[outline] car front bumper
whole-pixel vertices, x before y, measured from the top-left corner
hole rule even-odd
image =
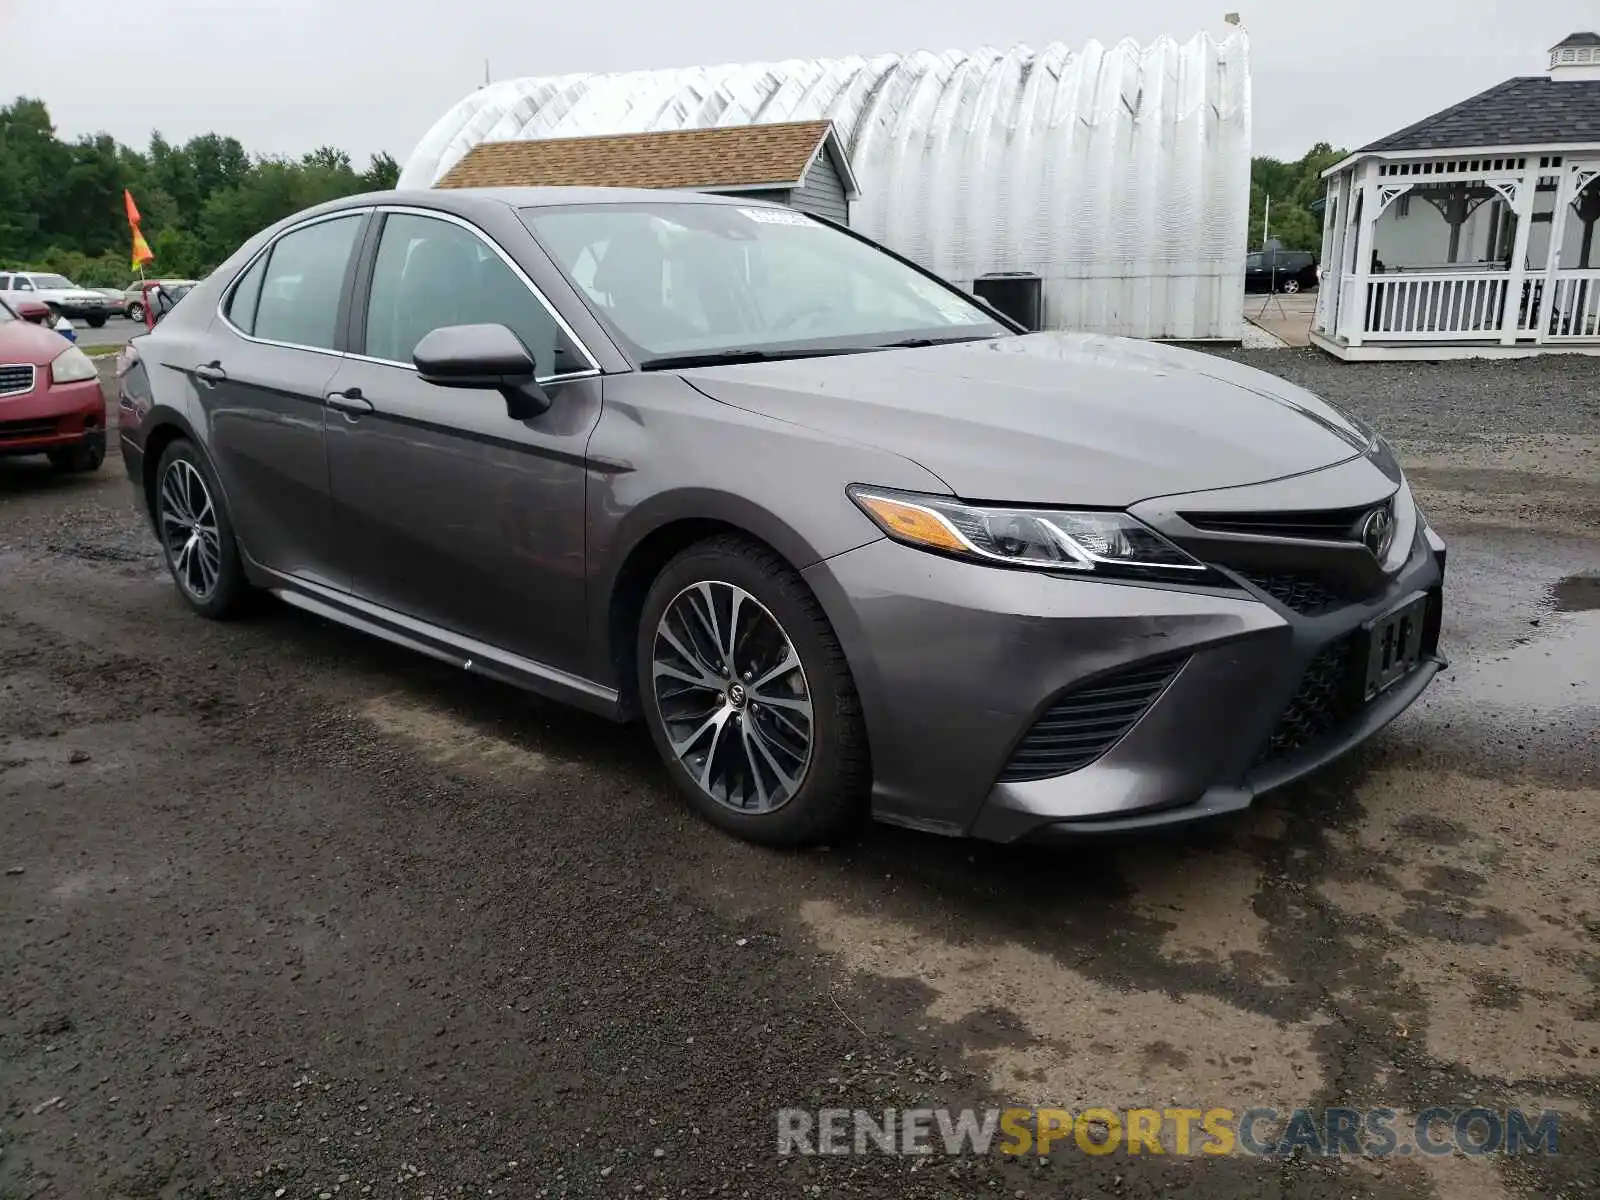
[[[1417,698],[1443,664],[1436,653],[1445,554],[1442,541],[1419,524],[1409,559],[1376,596],[1310,617],[1244,590],[1162,588],[977,566],[880,540],[817,564],[804,573],[831,617],[851,665],[868,728],[874,770],[873,815],[893,823],[998,841],[1125,832],[1205,819],[1246,808],[1256,796],[1315,770],[1369,737]],[[1419,592],[1431,597],[1419,666],[1365,704],[1351,704],[1337,723],[1303,744],[1278,746],[1285,719],[1303,711],[1308,688],[1333,654],[1356,646],[1364,625]],[[1173,675],[1130,726],[1087,765],[1045,778],[1003,781],[1020,745],[1057,701],[1102,683],[1110,685],[1150,664],[1172,664]]]
[[[105,401],[98,379],[57,385],[44,384],[25,394],[0,398],[0,457],[42,454],[69,449],[82,444],[104,443],[106,419]],[[47,378],[48,366],[37,368],[36,377],[41,380]]]

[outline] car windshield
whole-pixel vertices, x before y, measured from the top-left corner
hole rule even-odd
[[[76,285],[66,278],[59,275],[36,275],[31,277],[35,287],[42,289],[62,290],[67,289],[76,289]]]
[[[645,367],[680,359],[822,353],[1002,336],[1010,332],[962,294],[856,238],[789,209],[726,204],[645,202],[524,209],[525,223],[593,309]]]

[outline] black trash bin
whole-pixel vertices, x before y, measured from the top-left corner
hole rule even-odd
[[[973,293],[1030,331],[1042,330],[1042,278],[1032,272],[995,272],[982,275],[974,281]]]

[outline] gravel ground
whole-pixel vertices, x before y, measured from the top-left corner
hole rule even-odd
[[[1233,351],[1221,355],[1265,369],[1349,409],[1370,422],[1402,450],[1484,442],[1500,445],[1535,436],[1594,436],[1600,432],[1600,359],[1574,355],[1552,355],[1537,359],[1435,363],[1343,363],[1314,348],[1263,352]]]
[[[1584,537],[1600,527],[1600,358],[1557,356],[1518,361],[1386,364],[1342,363],[1315,349],[1259,352],[1237,351],[1223,355],[1267,369],[1332,401],[1370,422],[1396,447],[1430,516],[1459,528],[1517,528],[1531,522],[1540,528]]]
[[[1414,710],[1353,759],[1214,831],[1072,851],[1011,851],[878,829],[828,851],[778,855],[728,841],[692,820],[665,788],[645,737],[545,704],[275,605],[239,624],[198,621],[175,598],[114,461],[92,478],[60,479],[29,463],[0,462],[0,1139],[0,1197],[447,1197],[1414,1197],[1462,1200],[1600,1195],[1600,749],[1596,749],[1600,472],[1580,473],[1600,436],[1595,401],[1600,362],[1371,368],[1281,350],[1247,357],[1376,419],[1408,457],[1453,549],[1445,647],[1455,664]],[[1530,1105],[1564,1113],[1557,1159],[1326,1162],[1056,1155],[1040,1159],[777,1158],[775,1109],[1005,1102],[1072,1106]],[[1518,521],[1471,510],[1479,495],[1522,497]]]

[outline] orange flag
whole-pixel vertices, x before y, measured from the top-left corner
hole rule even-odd
[[[132,268],[137,270],[145,263],[152,261],[155,257],[146,240],[138,229],[134,226],[132,241]]]
[[[143,264],[154,260],[154,255],[139,228],[140,215],[131,192],[125,188],[125,208],[132,236],[132,267],[137,271]]]

